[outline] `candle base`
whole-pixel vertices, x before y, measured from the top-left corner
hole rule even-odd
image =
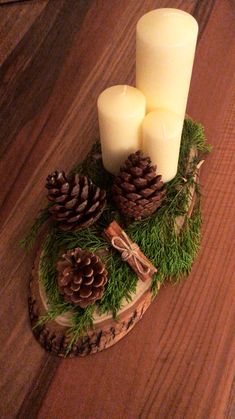
[[[119,311],[117,316],[118,320],[114,320],[112,314],[100,315],[95,311],[93,326],[86,334],[78,338],[69,352],[68,357],[83,356],[99,352],[112,346],[129,333],[133,328],[141,319],[153,300],[152,285],[152,280],[148,279],[147,281],[143,282],[139,280],[137,285],[136,292],[131,294],[131,302],[125,301],[122,303],[123,308]],[[40,280],[40,273],[39,266],[41,254],[40,251],[36,258],[30,281],[29,294],[29,314],[34,335],[44,349],[54,355],[64,357],[69,347],[70,341],[70,330],[72,326],[72,311],[67,313],[47,322],[43,325],[37,326],[38,321],[43,317],[47,315],[50,305],[44,288]],[[195,190],[193,189],[188,202],[188,213],[184,216],[180,216],[175,219],[175,224],[178,234],[183,230],[186,219],[191,217],[196,200]],[[161,283],[157,283],[157,288],[159,291]],[[198,172],[194,174],[199,179]],[[195,152],[190,155],[195,157]]]
[[[117,320],[114,319],[111,311],[101,315],[98,310],[98,305],[93,314],[93,325],[78,335],[74,334],[74,323],[73,321],[74,311],[70,309],[65,313],[54,315],[52,311],[50,300],[45,289],[45,282],[43,281],[40,262],[41,262],[44,254],[44,250],[40,250],[37,255],[30,280],[28,305],[29,303],[29,313],[32,329],[35,336],[44,349],[54,355],[61,357],[66,357],[83,356],[99,352],[112,346],[129,333],[142,317],[153,300],[153,296],[157,293],[164,278],[155,282],[155,294],[153,294],[153,283],[151,279],[144,281],[138,280],[135,292],[130,293],[127,301],[124,297],[121,303],[121,309],[117,314]],[[188,226],[188,219],[193,216],[193,211],[197,203],[197,199],[196,186],[199,180],[199,167],[195,166],[194,177],[195,182],[189,188],[187,196],[187,209],[184,215],[175,217],[174,222],[175,227],[174,232],[176,237],[181,235]],[[185,179],[192,170],[192,165],[197,157],[197,151],[193,146],[188,153],[187,163],[183,162]],[[155,238],[150,246],[154,248]],[[141,229],[141,223],[137,230]],[[124,276],[123,281],[128,280]],[[120,264],[124,263],[120,259]],[[155,267],[159,270],[159,265]]]
[[[144,282],[139,279],[136,288],[136,292],[131,294],[131,301],[123,301],[122,308],[117,314],[118,321],[113,319],[112,313],[101,315],[96,311],[93,317],[93,327],[86,332],[86,334],[76,340],[71,348],[69,347],[71,338],[70,331],[73,324],[72,321],[73,312],[68,312],[53,319],[48,321],[41,325],[37,325],[41,318],[47,315],[50,308],[50,304],[40,278],[40,273],[39,266],[42,253],[38,252],[30,280],[29,295],[29,314],[34,335],[44,349],[54,355],[61,357],[66,357],[84,356],[99,352],[112,346],[128,334],[141,319],[153,300],[152,285],[151,278]],[[188,213],[184,216],[180,216],[175,219],[175,227],[179,235],[183,229],[186,218],[191,217],[196,200],[195,189],[192,189],[188,201]],[[199,172],[194,174],[199,180]],[[160,290],[160,283],[157,283],[157,289]],[[191,152],[191,157],[195,157],[195,153]]]

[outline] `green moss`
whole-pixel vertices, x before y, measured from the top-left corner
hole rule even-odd
[[[194,175],[197,165],[201,158],[201,153],[209,152],[211,147],[206,144],[203,126],[187,118],[184,125],[177,176],[167,184],[167,196],[161,208],[151,217],[141,222],[135,222],[124,226],[125,230],[132,240],[137,243],[143,252],[158,269],[152,283],[153,293],[157,294],[157,282],[163,283],[167,278],[174,282],[189,273],[200,243],[201,214],[200,210],[199,187],[195,183]],[[95,252],[107,248],[108,244],[102,236],[103,229],[114,219],[123,224],[120,215],[112,203],[110,195],[110,188],[113,177],[102,167],[102,161],[97,157],[100,153],[100,146],[97,142],[83,163],[75,167],[71,172],[78,173],[85,173],[99,186],[106,189],[108,197],[108,205],[95,226],[76,232],[64,232],[58,229],[56,225],[51,222],[48,234],[42,246],[43,252],[40,265],[40,278],[44,286],[50,302],[51,308],[47,315],[39,321],[45,321],[69,310],[74,310],[73,324],[70,330],[72,338],[70,348],[80,335],[92,326],[93,313],[96,306],[101,313],[112,312],[114,317],[116,317],[124,299],[131,299],[131,293],[135,291],[138,279],[136,275],[130,268],[128,264],[123,262],[119,254],[111,249],[107,256],[102,257],[107,267],[109,274],[109,279],[102,300],[91,307],[85,309],[75,308],[64,302],[58,292],[56,281],[56,274],[55,263],[60,252],[79,246]],[[40,227],[48,217],[48,212],[46,208],[39,216],[23,244],[26,248],[30,247]],[[191,218],[187,218],[187,206],[191,186],[195,186],[198,199]],[[180,234],[177,234],[175,227],[175,218],[181,215],[186,215],[184,227]],[[188,168],[188,155],[193,146],[199,153]]]

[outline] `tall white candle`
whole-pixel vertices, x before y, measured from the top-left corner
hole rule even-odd
[[[124,85],[118,85],[109,88],[102,92],[97,101],[101,145],[102,151],[102,157],[104,166],[111,174],[117,174],[121,165],[122,165],[129,154],[140,149],[141,145],[141,125],[145,115],[146,105],[146,101],[144,95],[136,88]]]
[[[151,11],[140,18],[137,25],[136,56],[136,85],[146,96],[148,112],[158,108],[167,109],[184,117],[186,108],[188,94],[193,64],[198,30],[198,25],[196,20],[189,14],[179,9],[163,8]]]
[[[161,174],[163,182],[167,182],[174,178],[177,172],[179,154],[182,130],[184,118],[177,115],[177,114],[164,110],[156,110],[149,113],[145,118],[143,122],[143,151],[145,155],[150,157],[153,163],[157,165],[157,174]]]

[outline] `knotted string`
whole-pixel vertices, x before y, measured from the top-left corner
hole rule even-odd
[[[124,261],[126,261],[131,258],[133,258],[133,260],[137,269],[137,271],[141,274],[148,274],[150,273],[150,269],[148,263],[144,258],[140,256],[138,252],[139,248],[137,244],[131,242],[128,237],[124,231],[122,231],[122,235],[124,236],[125,240],[121,237],[117,236],[114,236],[111,241],[113,247],[120,251],[121,252],[121,256]]]

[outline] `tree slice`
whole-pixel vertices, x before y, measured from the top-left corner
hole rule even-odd
[[[151,290],[151,279],[144,282],[139,280],[137,284],[136,292],[132,294],[132,298],[131,302],[124,301],[122,309],[119,311],[117,320],[113,319],[112,314],[100,315],[96,311],[94,316],[93,329],[89,330],[85,336],[79,338],[68,355],[69,357],[78,356],[83,356],[101,351],[113,345],[129,333],[130,331],[141,318],[153,300],[153,296]],[[40,251],[36,257],[30,280],[29,300],[29,313],[34,335],[41,345],[48,351],[63,358],[66,354],[66,350],[71,338],[68,334],[68,331],[71,326],[71,320],[73,313],[69,312],[59,316],[56,319],[48,321],[42,325],[36,327],[39,318],[45,315],[50,307],[45,292],[39,279],[39,273]],[[196,195],[193,187],[190,192],[187,216],[191,216],[195,203]],[[185,216],[179,216],[175,221],[176,228],[178,233],[182,230],[185,220]],[[189,157],[190,163],[196,155],[195,150],[192,150]],[[195,175],[198,182],[200,165]],[[160,282],[157,287],[160,288]]]

